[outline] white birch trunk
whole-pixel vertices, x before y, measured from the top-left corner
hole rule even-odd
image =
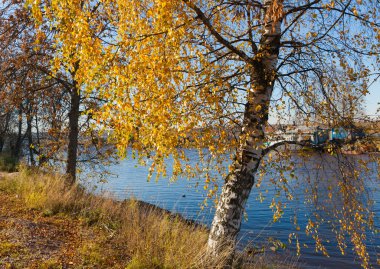
[[[264,136],[264,128],[268,119],[268,112],[270,100],[272,93],[276,67],[278,58],[281,29],[281,21],[274,23],[269,21],[265,26],[265,32],[262,37],[259,49],[263,56],[252,69],[251,82],[252,80],[252,88],[247,97],[247,101],[245,109],[243,127],[241,131],[240,146],[236,154],[235,160],[232,166],[232,171],[227,178],[222,190],[212,224],[208,242],[208,254],[215,258],[224,258],[228,267],[232,261],[233,253],[236,237],[239,232],[246,202],[254,183],[254,176],[260,164],[262,156]],[[267,1],[263,2],[268,8],[273,0]]]

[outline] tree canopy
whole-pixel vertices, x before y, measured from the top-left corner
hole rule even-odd
[[[111,162],[109,156],[113,154],[110,145],[105,145],[104,138],[98,136],[97,132],[90,127],[92,119],[90,114],[81,112],[96,108],[103,101],[95,94],[79,95],[77,83],[73,75],[75,72],[65,70],[63,61],[58,61],[55,57],[59,52],[54,43],[55,29],[50,28],[50,24],[45,23],[37,30],[24,1],[3,1],[0,7],[0,44],[1,48],[0,57],[0,97],[2,101],[0,105],[0,129],[0,152],[5,151],[19,159],[26,157],[31,166],[50,164],[56,166],[67,164],[70,175],[75,180],[75,171],[89,166],[96,170],[103,170],[105,164]],[[73,108],[77,111],[75,117],[71,117]],[[74,154],[66,154],[75,147]]]
[[[264,56],[263,36],[265,22],[273,19],[281,22],[281,39],[278,45],[279,52],[273,76],[275,88],[271,108],[283,111],[285,104],[292,103],[295,108],[301,110],[309,122],[320,116],[322,121],[332,120],[318,112],[329,111],[335,114],[334,120],[339,122],[353,120],[337,111],[334,103],[336,99],[356,100],[358,95],[365,95],[368,91],[367,86],[378,63],[378,13],[376,1],[301,1],[296,3],[276,1],[238,3],[226,1],[211,4],[207,1],[90,1],[51,1],[45,3],[37,1],[33,6],[36,20],[42,22],[42,13],[52,28],[58,29],[55,38],[59,51],[56,56],[56,63],[64,62],[67,70],[72,70],[75,64],[80,61],[77,79],[85,85],[86,92],[99,89],[109,102],[104,108],[100,119],[113,128],[113,135],[119,142],[121,152],[131,145],[142,153],[154,150],[158,158],[178,153],[178,146],[208,148],[213,152],[221,154],[236,146],[225,131],[240,127],[243,118],[245,101],[254,85],[250,79],[252,71]],[[343,91],[339,83],[343,81],[349,82]],[[192,136],[191,141],[184,139]]]
[[[235,238],[239,230],[245,204],[251,189],[265,170],[265,165],[273,165],[274,158],[264,159],[265,155],[283,143],[266,148],[269,114],[281,119],[297,116],[306,125],[354,126],[356,114],[380,63],[380,19],[379,2],[374,0],[304,1],[265,0],[261,1],[146,0],[132,1],[117,0],[80,1],[37,0],[27,1],[40,28],[47,24],[53,31],[56,50],[54,64],[56,70],[61,69],[69,73],[75,71],[74,77],[80,86],[78,90],[85,96],[94,92],[106,102],[100,107],[90,111],[99,125],[116,145],[122,157],[131,149],[142,161],[151,158],[151,173],[166,175],[165,159],[174,157],[173,176],[202,174],[210,188],[210,198],[216,193],[215,172],[201,166],[190,167],[185,148],[198,148],[201,160],[210,155],[214,160],[213,170],[217,170],[227,179],[220,196],[209,240],[210,253],[217,254]],[[369,267],[369,257],[363,244],[363,229],[372,228],[371,218],[361,204],[352,199],[348,206],[356,209],[359,215],[345,225],[341,225],[337,237],[348,234],[365,267]],[[348,203],[351,194],[359,192],[355,183],[350,188],[342,184],[341,194]],[[276,183],[286,192],[288,186],[281,175]],[[231,155],[233,159],[228,171],[222,162]],[[342,172],[344,182],[358,174]],[[314,233],[319,249],[323,249],[319,237]],[[309,227],[317,227],[317,221],[310,220]],[[289,152],[284,152],[278,155],[290,159]],[[340,246],[345,248],[342,240]]]

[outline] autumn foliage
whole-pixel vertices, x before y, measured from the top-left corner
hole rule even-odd
[[[143,164],[150,163],[150,176],[167,176],[167,159],[174,158],[171,179],[201,177],[205,180],[208,197],[215,200],[217,207],[208,242],[207,254],[211,257],[217,257],[228,249],[234,249],[236,238],[239,232],[246,202],[253,187],[259,185],[272,168],[277,174],[271,181],[286,198],[293,199],[288,182],[297,182],[291,151],[280,148],[290,144],[310,148],[310,141],[274,141],[268,133],[273,118],[281,123],[293,121],[312,129],[318,126],[354,128],[362,117],[362,101],[370,86],[378,76],[380,46],[379,3],[371,0],[361,1],[292,1],[274,0],[252,1],[179,1],[157,0],[127,1],[122,0],[76,1],[26,1],[26,10],[19,8],[27,19],[33,18],[33,35],[27,43],[34,48],[27,51],[48,51],[47,58],[39,58],[44,76],[37,84],[48,81],[58,85],[43,101],[52,100],[49,108],[57,113],[56,94],[63,94],[67,107],[62,112],[69,120],[52,121],[51,125],[59,123],[60,128],[50,128],[67,143],[67,173],[70,183],[75,182],[77,157],[81,147],[78,137],[87,137],[102,160],[116,152],[103,145],[115,145],[118,155],[125,158],[129,152]],[[342,202],[329,217],[339,221],[332,224],[341,252],[346,250],[345,239],[354,243],[354,251],[366,268],[370,266],[369,255],[365,246],[365,232],[374,229],[372,213],[359,200],[363,185],[351,183],[361,180],[365,167],[362,163],[350,164],[339,147],[333,143],[326,146],[326,151],[336,159],[338,174],[334,182],[340,189],[335,194]],[[318,233],[318,226],[325,221],[317,216],[311,216],[304,230],[316,240],[316,250],[327,254]],[[274,221],[281,217],[282,204],[273,198]],[[28,90],[29,84],[20,88],[26,94],[21,100],[35,100],[37,94]],[[189,148],[197,149],[199,163],[191,163],[187,154]],[[24,113],[15,94],[15,99],[9,98],[19,113]],[[226,180],[219,195],[217,181],[220,177]],[[23,70],[25,61],[20,60],[18,70]],[[301,156],[306,160],[311,156],[303,151]],[[25,112],[27,120],[36,114]],[[27,102],[31,112],[35,102]],[[226,263],[233,262],[233,252]],[[12,93],[19,86],[10,86]]]

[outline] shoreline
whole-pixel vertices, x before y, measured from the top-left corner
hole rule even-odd
[[[63,177],[56,175],[51,175],[34,171],[22,171],[17,173],[0,173],[0,268],[59,268],[165,268],[172,264],[177,268],[186,268],[195,263],[200,252],[204,248],[208,233],[206,229],[198,223],[186,219],[179,214],[174,214],[169,211],[145,202],[133,200],[118,201],[104,196],[88,193],[82,187],[64,188]],[[174,253],[181,248],[182,252]]]
[[[205,257],[209,228],[205,225],[147,202],[130,199],[119,201],[106,196],[87,193],[83,188],[63,188],[62,176],[43,173],[36,171],[22,171],[11,174],[0,172],[0,267],[11,268],[126,268],[130,269],[153,268],[216,268],[219,261],[211,261]],[[298,268],[298,262],[291,256],[266,252],[256,252],[252,249],[236,250],[237,262],[243,262],[246,268],[264,269],[271,265],[283,268]]]
[[[161,207],[145,201],[141,200],[133,199],[129,199],[119,200],[111,196],[110,197],[102,195],[103,194],[93,194],[89,192],[90,195],[93,195],[100,198],[109,199],[116,203],[120,203],[122,205],[126,203],[128,203],[132,201],[136,202],[140,210],[143,210],[148,212],[153,210],[165,215],[169,216],[172,220],[177,219],[189,225],[193,225],[194,227],[201,228],[209,230],[209,228],[204,224],[195,220],[184,217],[181,213],[177,213],[171,212],[171,211]],[[10,177],[19,175],[19,172],[13,172],[7,173],[9,172],[0,171],[0,180],[1,180],[6,177]],[[82,186],[79,187],[82,188]]]

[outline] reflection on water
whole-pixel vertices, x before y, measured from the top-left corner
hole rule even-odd
[[[276,178],[276,170],[266,174],[260,188],[253,189],[247,204],[246,211],[248,219],[242,225],[239,239],[242,245],[252,242],[265,242],[270,237],[278,239],[289,245],[288,240],[290,232],[296,232],[301,249],[301,262],[306,264],[306,268],[360,268],[360,263],[351,250],[353,246],[348,241],[346,255],[342,256],[337,246],[335,235],[331,230],[331,226],[336,224],[336,218],[343,214],[339,209],[343,206],[350,206],[351,200],[349,194],[344,197],[338,193],[340,178],[345,171],[336,165],[336,158],[328,155],[315,155],[305,163],[301,158],[294,157],[292,161],[298,164],[295,171],[298,179],[286,183],[294,197],[292,201],[287,200],[276,185],[270,183],[270,178]],[[180,213],[184,216],[210,225],[213,215],[212,203],[201,212],[200,208],[206,195],[200,179],[187,180],[183,179],[173,183],[165,179],[147,181],[148,168],[138,166],[136,161],[128,159],[111,168],[112,173],[119,176],[109,178],[109,182],[102,187],[104,190],[111,191],[117,198],[122,199],[132,196],[144,201],[152,203],[169,210]],[[370,206],[375,215],[374,219],[375,227],[380,230],[380,200],[379,181],[375,179],[378,169],[376,163],[370,162],[367,166],[370,172],[355,182],[355,189],[362,192],[356,194],[363,206]],[[330,257],[329,259],[319,253],[315,253],[315,241],[304,233],[309,218],[315,219],[315,217],[325,220],[319,228],[319,234]],[[367,233],[366,241],[372,264],[376,268],[376,259],[380,249],[380,238],[377,234]],[[273,213],[270,207],[273,197],[287,204],[282,218],[277,222],[273,224]],[[367,157],[359,156],[351,157],[350,164]],[[295,250],[296,246],[294,241],[288,248]],[[294,224],[294,217],[295,213],[297,217],[297,225]],[[261,203],[257,197],[266,198]],[[373,205],[366,204],[373,200]],[[311,203],[304,203],[307,199]]]

